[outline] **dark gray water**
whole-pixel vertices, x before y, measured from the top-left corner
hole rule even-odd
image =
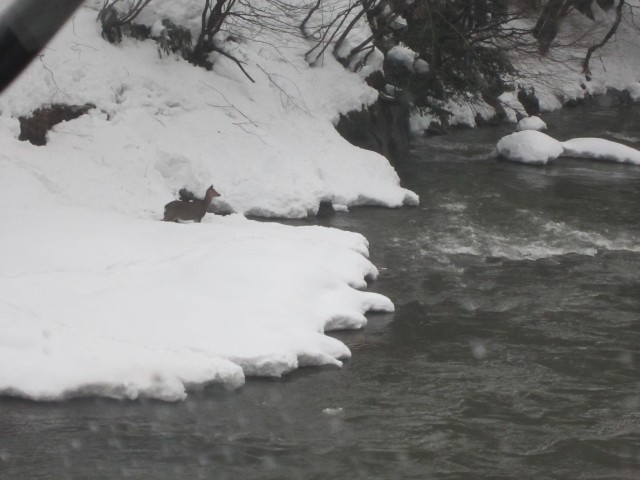
[[[174,404],[83,399],[59,403],[37,403],[11,399],[0,400],[0,478],[281,479],[496,479],[640,479],[640,167],[564,159],[546,167],[533,167],[488,159],[488,154],[506,129],[459,131],[416,146],[413,157],[397,167],[405,185],[421,195],[421,207],[401,210],[362,209],[321,219],[318,223],[362,232],[370,239],[373,262],[381,269],[381,277],[370,287],[391,297],[397,306],[396,314],[372,315],[365,330],[335,334],[352,349],[353,357],[343,368],[302,369],[281,380],[251,380],[236,393],[212,388]],[[605,105],[544,116],[552,135],[562,140],[577,136],[602,136],[640,148],[640,108]]]

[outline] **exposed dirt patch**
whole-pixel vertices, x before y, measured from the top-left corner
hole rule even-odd
[[[96,107],[92,104],[77,105],[54,104],[36,109],[29,117],[19,117],[20,127],[20,131],[19,140],[28,141],[35,145],[42,146],[47,144],[47,132],[56,124],[74,119],[86,113],[91,109]]]

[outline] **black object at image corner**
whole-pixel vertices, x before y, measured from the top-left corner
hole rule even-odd
[[[0,13],[0,93],[4,90],[40,52],[84,0],[16,0]]]

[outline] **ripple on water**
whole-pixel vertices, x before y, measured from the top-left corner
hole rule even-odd
[[[538,259],[569,254],[576,254],[593,256],[602,250],[640,252],[640,241],[632,234],[624,230],[603,233],[592,230],[577,229],[566,222],[557,222],[549,221],[526,211],[519,211],[520,223],[524,224],[520,230],[505,231],[500,225],[488,225],[466,217],[450,216],[444,230],[437,227],[423,233],[419,240],[422,255],[428,255],[430,251],[439,259],[446,258],[451,255],[463,254],[515,260]],[[446,209],[455,213],[464,212],[466,208],[461,208],[456,204],[447,204]]]

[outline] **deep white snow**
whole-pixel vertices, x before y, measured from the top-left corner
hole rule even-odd
[[[599,138],[576,138],[561,143],[564,150],[564,156],[611,161],[621,163],[627,163],[640,165],[640,151],[622,144],[608,140]]]
[[[545,134],[534,130],[525,130],[508,135],[499,140],[497,144],[496,151],[497,155],[504,159],[519,162],[533,164],[545,164],[550,161],[555,159],[563,153],[563,148],[560,142]]]
[[[357,233],[314,227],[292,227],[246,220],[245,214],[299,218],[316,212],[321,201],[331,202],[341,212],[354,205],[373,204],[395,207],[419,202],[416,195],[400,186],[397,174],[384,157],[352,146],[339,136],[333,126],[339,114],[373,102],[377,94],[327,55],[322,67],[309,68],[302,55],[310,46],[294,34],[265,38],[250,30],[227,44],[257,82],[252,84],[231,60],[220,57],[211,73],[176,58],[160,56],[154,42],[126,39],[118,46],[102,40],[96,18],[99,0],[84,5],[44,52],[12,86],[0,95],[0,220],[0,393],[50,400],[92,394],[123,398],[151,397],[169,400],[183,399],[189,389],[214,381],[238,388],[247,375],[279,376],[302,365],[338,365],[351,354],[344,344],[323,334],[330,329],[364,327],[366,311],[394,309],[389,298],[361,291],[378,272],[368,259],[367,241]],[[44,148],[18,141],[18,117],[48,103],[95,104],[89,114],[54,127]],[[178,189],[185,186],[201,195],[210,183],[223,195],[215,203],[238,213],[225,217],[208,214],[201,224],[161,223],[163,205],[174,199]],[[141,20],[151,25],[167,15],[177,23],[198,27],[201,3],[193,0],[152,1]]]
[[[523,54],[517,50],[511,51],[511,56],[519,73],[518,84],[533,88],[540,101],[540,106],[543,111],[557,110],[570,101],[583,99],[589,95],[602,94],[611,89],[622,91],[628,91],[633,95],[637,91],[638,75],[640,68],[640,51],[637,47],[637,29],[634,12],[640,7],[640,0],[627,0],[625,7],[623,19],[615,35],[601,48],[596,50],[589,63],[590,75],[586,76],[583,71],[583,64],[588,48],[601,42],[615,21],[615,7],[605,11],[599,7],[598,2],[590,2],[595,18],[593,22],[574,8],[561,22],[559,32],[548,55],[531,55],[527,48]],[[528,27],[532,21],[524,22]]]
[[[522,163],[539,164],[545,164],[562,156],[589,159],[593,159],[640,165],[640,151],[622,144],[601,138],[577,138],[560,142],[545,134],[534,130],[525,130],[508,135],[499,140],[496,147],[495,154],[504,159]]]
[[[516,127],[516,131],[533,130],[539,131],[547,129],[547,125],[543,120],[536,116],[532,116],[523,118],[517,123]]]

